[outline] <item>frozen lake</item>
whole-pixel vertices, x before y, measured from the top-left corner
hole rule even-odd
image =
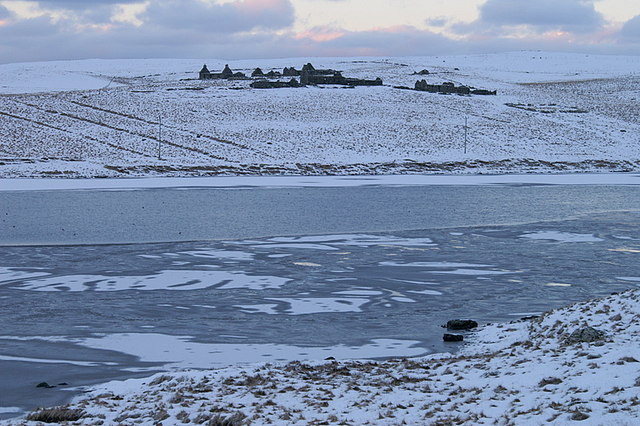
[[[640,174],[606,175],[516,176],[465,176],[299,177],[170,179],[0,180],[0,245],[120,244],[127,243],[191,241],[334,233],[381,232],[497,224],[511,224],[560,219],[587,213],[640,209]],[[583,182],[594,182],[599,184],[586,186]],[[40,186],[51,190],[36,190]]]
[[[455,350],[456,344],[443,344],[441,324],[452,318],[469,317],[484,322],[511,320],[576,301],[640,286],[640,185],[549,185],[515,182],[496,185],[356,185],[352,186],[180,187],[167,188],[0,191],[0,314],[4,326],[0,342],[0,416],[9,417],[25,409],[62,402],[86,385],[112,379],[141,376],[172,368],[210,368],[236,363],[304,359],[418,356],[437,351]],[[61,386],[49,390],[34,387],[42,381]]]

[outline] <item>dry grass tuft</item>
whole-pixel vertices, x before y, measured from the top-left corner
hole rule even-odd
[[[57,423],[69,421],[76,421],[82,418],[85,414],[81,409],[70,409],[65,406],[61,406],[62,407],[44,408],[38,409],[27,416],[25,420],[32,421],[37,421],[47,423]]]

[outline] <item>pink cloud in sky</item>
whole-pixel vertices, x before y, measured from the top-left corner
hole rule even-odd
[[[374,27],[369,30],[370,31],[374,32],[389,33],[403,33],[417,31],[416,28],[408,25],[395,25],[397,26],[379,27]]]
[[[322,43],[339,41],[338,39],[358,33],[340,29],[324,27],[316,27],[307,31],[299,32],[293,35],[293,38],[297,40],[306,39],[312,40],[320,44]],[[397,25],[399,26],[383,27],[376,27],[369,30],[366,32],[382,34],[386,33],[391,34],[400,34],[417,31],[414,27],[403,25]],[[376,51],[375,46],[368,46],[357,50],[364,56],[372,56]]]
[[[558,41],[563,40],[561,41],[571,42],[575,39],[573,36],[573,34],[565,31],[561,31],[557,30],[559,31],[551,31],[544,34],[542,34],[542,39],[543,38],[550,41]]]
[[[329,29],[325,28],[314,28],[307,31],[295,33],[292,37],[297,40],[305,39],[309,39],[319,43],[325,42],[337,39],[347,34],[347,32],[342,30]]]

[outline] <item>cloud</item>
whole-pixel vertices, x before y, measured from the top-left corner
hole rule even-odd
[[[441,35],[407,26],[399,26],[366,31],[346,32],[341,36],[322,42],[320,47],[330,51],[332,55],[367,56],[403,56],[410,55],[443,54],[453,49],[456,42]]]
[[[101,6],[109,5],[110,6],[121,4],[141,3],[141,0],[22,0],[31,3],[38,3],[42,8],[60,10],[58,9],[74,10],[89,9]]]
[[[149,24],[168,28],[201,31],[202,37],[210,38],[211,34],[249,31],[255,29],[278,29],[287,27],[293,24],[295,18],[293,6],[289,0],[242,0],[230,3],[218,4],[204,3],[197,0],[163,0],[151,3],[144,13],[138,15],[140,19]]]
[[[446,17],[432,17],[434,18],[429,18],[425,20],[425,22],[428,26],[435,27],[444,27],[449,23],[450,19]]]
[[[0,21],[2,21],[4,20],[12,17],[12,13],[5,7],[0,4]]]
[[[221,4],[196,0],[150,0],[147,7],[136,10],[137,22],[113,19],[112,11],[120,1],[81,1],[67,0],[55,4],[93,4],[91,8],[80,7],[60,13],[46,14],[37,18],[18,18],[0,4],[0,62],[36,61],[93,58],[223,58],[227,59],[326,56],[395,56],[482,53],[510,50],[558,50],[603,53],[634,53],[640,38],[640,16],[626,23],[617,39],[597,40],[588,32],[580,36],[556,37],[546,31],[550,28],[577,28],[579,19],[565,11],[583,12],[590,19],[583,20],[581,29],[600,26],[601,17],[588,11],[594,8],[591,2],[574,0],[555,0],[558,16],[548,16],[548,11],[533,13],[537,3],[532,1],[531,14],[504,15],[510,10],[506,3],[526,4],[521,0],[488,0],[481,10],[480,18],[471,24],[457,26],[449,22],[434,20],[431,27],[441,24],[442,34],[407,26],[379,28],[362,31],[350,31],[334,27],[318,27],[299,32],[294,31],[295,12],[291,0],[238,0]],[[531,28],[524,33],[529,37],[514,37],[514,26],[518,31],[522,25]],[[446,36],[457,29],[459,36]],[[547,6],[551,0],[538,0]]]
[[[140,3],[142,0],[22,0],[39,6],[38,10],[42,15],[51,16],[55,13],[58,19],[63,19],[70,22],[74,20],[77,25],[85,25],[104,24],[110,22],[115,14],[119,11],[119,7],[123,5]]]
[[[187,30],[191,29],[202,31],[205,36],[209,33],[248,31],[255,29],[279,29],[292,25],[295,18],[294,10],[291,0],[238,0],[220,4],[205,0],[132,0],[26,0],[38,4],[45,13],[54,11],[63,13],[64,19],[73,20],[82,25],[102,24],[110,22],[116,13],[121,11],[120,6],[134,4],[142,4],[143,11],[136,17],[145,23],[158,27]]]
[[[604,22],[602,15],[594,9],[593,0],[489,0],[479,8],[480,14],[479,22],[485,25],[496,26],[511,26],[526,25],[540,32],[556,30],[575,32],[587,32],[597,30]]]
[[[638,15],[626,22],[623,26],[620,31],[620,35],[625,39],[630,40],[640,41],[640,15]]]
[[[232,59],[250,55],[261,57],[276,55],[283,51],[302,53],[295,40],[288,40],[286,48],[282,47],[280,37],[274,32],[292,25],[294,18],[293,8],[289,0],[242,0],[225,4],[209,4],[196,0],[157,0],[139,15],[142,25],[135,25],[130,22],[112,22],[108,21],[110,6],[108,1],[98,2],[103,4],[91,10],[79,10],[58,15],[45,14],[40,17],[10,21],[5,25],[0,25],[0,42],[1,62],[36,61],[60,59],[105,58],[173,57],[177,58],[224,57]]]

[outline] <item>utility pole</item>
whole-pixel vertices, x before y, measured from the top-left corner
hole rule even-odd
[[[159,118],[159,128],[158,133],[159,131],[158,138],[158,160],[161,160],[161,152],[162,132],[162,115],[160,115]]]
[[[465,116],[464,133],[464,154],[468,153],[467,152],[467,138],[468,124],[467,126],[468,120],[467,116]]]

